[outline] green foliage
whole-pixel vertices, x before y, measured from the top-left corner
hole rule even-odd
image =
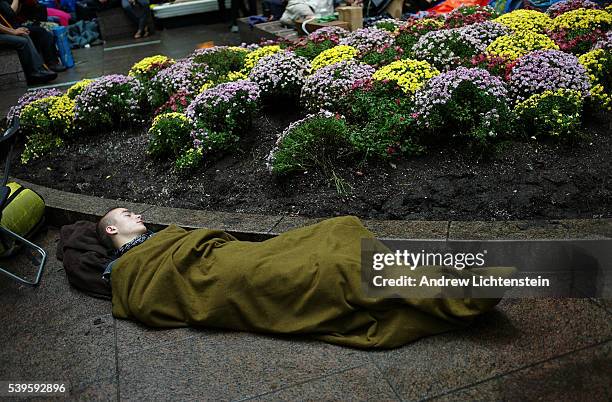
[[[350,152],[347,139],[348,129],[344,119],[319,115],[315,115],[291,125],[283,134],[276,148],[269,159],[271,171],[276,174],[283,175],[297,171],[303,171],[313,168],[319,168],[325,173],[333,171],[332,167],[337,161]]]
[[[392,83],[375,82],[367,82],[360,88],[355,89],[344,101],[343,110],[351,124],[350,143],[359,151],[364,154],[366,158],[372,157],[387,158],[399,154],[411,155],[421,152],[422,148],[410,137],[414,120],[411,116],[412,101],[407,97],[403,96],[403,92]]]
[[[175,162],[176,169],[183,172],[187,172],[197,167],[202,163],[203,159],[203,152],[202,148],[190,148],[185,151]]]
[[[190,134],[192,129],[192,125],[186,116],[180,113],[172,112],[158,115],[154,120],[152,125],[148,132],[149,136],[148,147],[148,151],[151,155],[159,157],[168,156],[178,156],[187,148],[191,145],[191,138]]]
[[[233,47],[227,47],[215,51],[203,52],[194,56],[194,62],[205,64],[212,69],[214,73],[212,78],[217,79],[228,74],[230,72],[240,71],[244,66],[245,57],[249,53],[244,49],[240,49]]]
[[[47,153],[53,149],[60,147],[63,143],[62,138],[67,136],[72,132],[74,125],[74,103],[71,99],[65,96],[52,96],[33,101],[25,107],[20,114],[20,122],[21,128],[27,137],[26,142],[26,146],[22,154],[21,159],[22,163],[27,163],[30,159],[39,157]]]
[[[312,60],[322,52],[326,50],[330,49],[336,45],[330,40],[324,40],[320,42],[308,41],[303,45],[298,46],[293,50],[296,55],[304,57],[310,60]]]
[[[509,109],[503,100],[484,91],[476,86],[473,82],[463,81],[456,88],[447,102],[435,104],[426,116],[419,117],[419,123],[428,128],[424,130],[429,140],[438,142],[440,137],[455,138],[466,138],[473,141],[471,145],[488,146],[490,141],[505,133],[512,131],[513,119]]]
[[[575,91],[565,89],[561,89],[556,91],[546,91],[541,94],[536,94],[524,101],[516,105],[514,110],[516,114],[518,130],[525,135],[539,137],[544,136],[560,138],[569,138],[581,136],[581,122],[583,107],[583,101],[580,93]]]
[[[404,55],[404,51],[398,46],[390,46],[379,49],[375,49],[372,51],[368,52],[361,57],[360,60],[365,63],[373,66],[378,67],[389,64],[394,61],[401,59]]]

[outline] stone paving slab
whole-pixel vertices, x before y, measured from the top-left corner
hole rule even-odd
[[[27,381],[67,381],[72,389],[80,389],[102,378],[112,377],[116,372],[113,318],[109,315],[93,318],[85,320],[68,325],[36,331],[26,329],[8,339],[3,340],[3,347],[0,353],[0,378],[4,380]]]
[[[414,400],[435,396],[517,369],[612,338],[612,320],[607,312],[586,299],[511,299],[502,300],[495,311],[479,317],[470,328],[423,339],[393,351],[374,352],[372,358],[403,400]]]
[[[125,358],[128,354],[140,353],[147,349],[158,348],[163,346],[180,342],[197,335],[198,329],[188,328],[164,329],[147,327],[139,323],[122,319],[116,319],[117,347],[117,351],[119,358]]]
[[[601,345],[585,349],[493,379],[433,400],[440,402],[465,401],[492,401],[496,400],[513,401],[541,400],[556,401],[578,401],[587,400],[593,402],[612,400],[612,382],[610,377],[612,372],[612,342],[607,342]]]
[[[68,282],[61,262],[57,260],[55,252],[59,232],[55,229],[50,229],[47,234],[41,234],[33,240],[48,252],[48,256],[39,287],[32,287],[20,284],[5,275],[0,275],[0,317],[6,317],[2,321],[2,331],[0,331],[0,339],[10,338],[19,332],[38,332],[58,328],[93,317],[111,314],[111,307],[108,301],[93,298],[71,287]],[[35,268],[21,253],[11,259],[3,260],[3,266],[13,268],[13,272],[23,275],[28,274],[32,276]]]
[[[155,400],[171,398],[177,400],[234,400],[257,396],[281,388],[315,379],[364,364],[368,362],[367,352],[332,345],[321,342],[293,337],[287,338],[238,332],[202,330],[198,335],[172,344],[130,355],[119,359],[121,400]]]
[[[248,400],[257,401],[380,401],[400,401],[374,364],[368,364],[308,382],[259,396]]]

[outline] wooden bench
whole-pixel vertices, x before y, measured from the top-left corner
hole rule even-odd
[[[23,87],[27,86],[25,74],[24,73],[19,59],[18,54],[15,50],[6,48],[0,48],[0,88],[8,88]]]

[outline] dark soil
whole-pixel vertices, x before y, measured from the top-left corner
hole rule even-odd
[[[465,149],[452,146],[430,151],[427,155],[389,162],[355,163],[338,167],[335,172],[350,192],[339,195],[334,181],[319,172],[311,171],[280,180],[271,177],[265,166],[265,160],[278,135],[288,124],[302,116],[282,111],[275,114],[266,113],[255,121],[252,133],[240,143],[237,152],[212,160],[188,175],[179,175],[173,171],[173,162],[154,160],[146,155],[146,129],[105,132],[71,141],[64,148],[24,166],[14,161],[12,175],[35,183],[70,192],[172,207],[234,212],[273,214],[296,214],[312,217],[352,214],[365,218],[389,219],[480,220],[595,218],[612,216],[612,137],[609,115],[587,122],[587,138],[573,143],[522,141],[505,143],[486,158],[479,158]]]

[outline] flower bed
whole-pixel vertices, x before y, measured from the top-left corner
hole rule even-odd
[[[278,167],[265,170],[276,176],[296,177],[297,172],[318,170],[337,181],[337,171],[347,163],[391,163],[431,154],[440,147],[452,147],[453,151],[489,155],[509,141],[581,141],[584,137],[583,121],[611,108],[611,86],[610,14],[602,9],[572,8],[555,16],[531,10],[520,10],[497,17],[490,8],[472,8],[452,13],[445,21],[438,19],[413,20],[402,23],[383,21],[381,27],[366,28],[349,34],[331,28],[316,32],[298,44],[239,47],[217,47],[196,51],[185,59],[173,60],[159,55],[135,63],[128,76],[114,75],[77,83],[64,95],[56,90],[25,95],[8,117],[23,116],[27,133],[26,160],[41,157],[52,149],[99,128],[137,129],[145,122],[147,148],[150,160],[171,162],[173,176],[208,166],[229,155],[238,155],[255,146],[267,147],[267,162]],[[253,144],[253,124],[276,109],[292,111],[286,115],[303,117],[306,112],[314,115],[289,129],[272,143]],[[565,39],[580,37],[579,45],[571,46],[559,39],[562,31]],[[339,192],[350,191],[339,182]]]

